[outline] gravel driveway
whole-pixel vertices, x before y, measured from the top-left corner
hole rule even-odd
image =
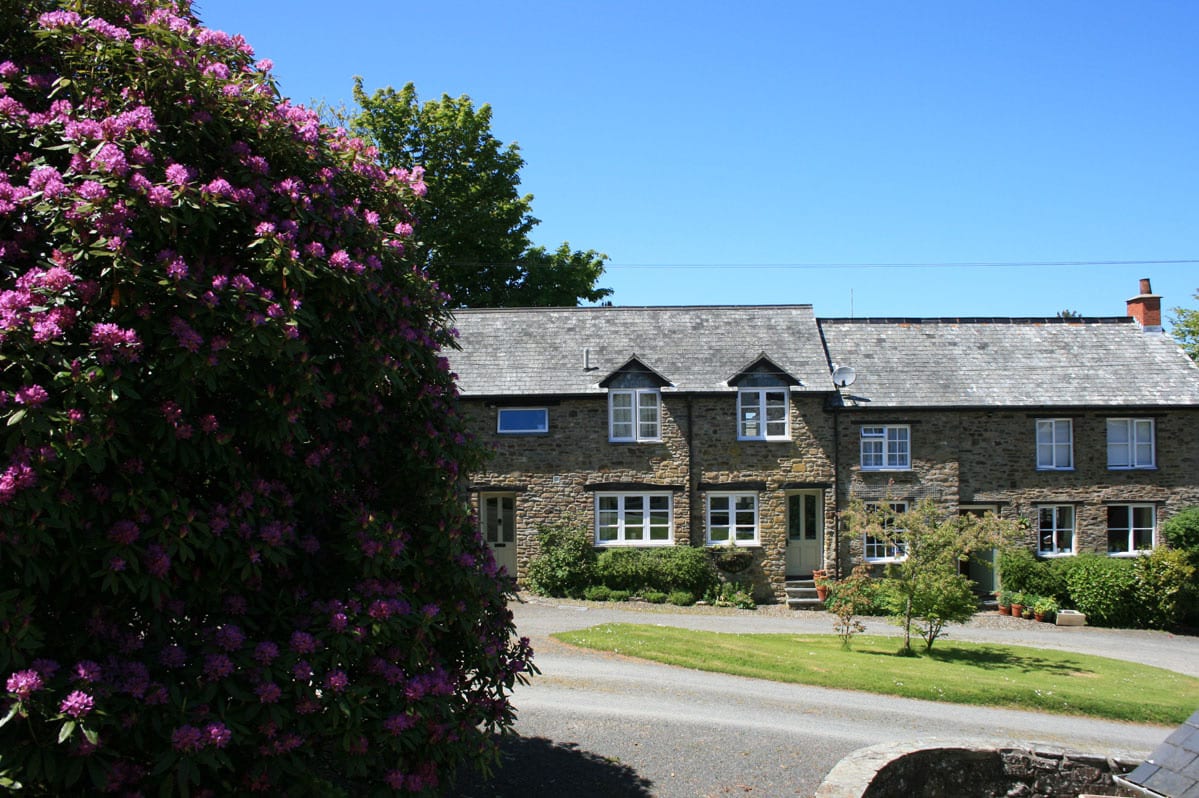
[[[565,646],[548,637],[551,633],[611,622],[656,623],[725,632],[832,632],[832,616],[822,612],[797,612],[781,607],[762,607],[755,611],[594,603],[525,596],[513,606],[519,633],[531,637],[541,674],[514,692],[519,737],[504,741],[502,765],[489,783],[465,777],[449,794],[472,798],[604,797],[645,796],[676,798],[735,795],[810,796],[830,769],[850,752],[877,743],[918,740],[1041,743],[1069,749],[1141,757],[1170,733],[1168,728],[1009,710],[958,706],[700,672]],[[1026,645],[1104,655],[1155,665],[1199,677],[1199,639],[1156,632],[1069,628],[1001,617],[992,613],[950,628],[950,638]],[[868,619],[870,634],[898,634],[899,630],[882,619]]]

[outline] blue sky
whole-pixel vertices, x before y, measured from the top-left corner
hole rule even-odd
[[[525,160],[522,189],[534,195],[535,243],[600,250],[612,258],[602,283],[620,305],[813,303],[819,316],[1045,316],[1066,308],[1097,316],[1121,315],[1140,278],[1150,277],[1166,308],[1198,305],[1199,265],[1199,2],[1177,1],[1027,0],[898,3],[893,0],[716,2],[685,0],[399,2],[395,0],[196,0],[196,10],[207,26],[245,35],[260,57],[272,58],[283,93],[299,102],[351,103],[352,76],[362,75],[368,90],[414,81],[422,98],[464,94],[493,107],[493,133],[520,146]]]

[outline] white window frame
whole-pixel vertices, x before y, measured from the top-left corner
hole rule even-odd
[[[1073,441],[1073,418],[1053,418],[1051,419],[1036,419],[1036,432],[1037,470],[1049,471],[1056,470],[1074,470]],[[1064,452],[1065,464],[1061,463]]]
[[[790,440],[790,405],[789,388],[785,387],[745,387],[738,390],[737,408],[738,440]],[[781,395],[781,418],[777,418],[780,405],[777,397],[771,402],[771,394]],[[756,433],[750,433],[751,427],[756,427]]]
[[[1155,422],[1152,418],[1107,418],[1107,469],[1115,470],[1156,469]],[[1113,440],[1113,432],[1124,440]]]
[[[760,506],[758,494],[754,492],[731,492],[708,492],[705,501],[705,532],[707,546],[728,546],[731,540],[733,546],[759,546],[760,534]],[[752,514],[752,523],[746,524],[739,521],[738,515],[747,512]],[[713,516],[726,515],[726,523],[713,524]],[[724,538],[713,538],[713,530],[724,530]],[[748,500],[752,505],[749,509],[737,505]],[[751,537],[742,538],[738,536],[747,529]],[[713,503],[725,505],[714,508]]]
[[[907,545],[905,541],[889,541],[876,538],[863,532],[863,561],[869,563],[888,563],[901,562],[907,558]],[[901,516],[908,511],[909,506],[907,501],[893,501],[887,502],[892,512]],[[905,529],[901,526],[893,526],[898,519],[890,518],[884,525],[894,533],[902,533]],[[869,503],[864,507],[869,513],[878,510],[879,505],[875,503]]]
[[[1077,513],[1074,505],[1066,504],[1044,504],[1037,506],[1037,540],[1038,556],[1045,557],[1073,556],[1077,549]],[[1069,533],[1071,544],[1067,547],[1063,547],[1060,537],[1063,533]],[[1047,531],[1052,537],[1052,546],[1047,549],[1044,544],[1044,537]],[[1069,512],[1069,525],[1062,524],[1062,512]],[[1047,513],[1051,514],[1051,524],[1047,529],[1044,524]]]
[[[600,547],[617,546],[670,546],[674,544],[673,497],[671,493],[654,491],[630,493],[604,492],[595,494],[595,545]],[[662,522],[654,523],[655,513],[660,520],[664,511],[665,515],[665,539],[650,539],[654,527],[662,527]],[[653,507],[654,500],[665,500],[665,508]],[[616,533],[612,537],[604,538],[603,533],[607,527]],[[611,518],[613,523],[605,523],[606,518]],[[640,537],[632,536],[639,529]]]
[[[638,388],[634,389],[609,389],[609,442],[661,442],[661,392],[655,388]],[[625,410],[616,406],[618,398],[629,397],[631,416],[628,420],[617,420],[617,409]],[[653,418],[649,420],[643,419],[643,414],[651,409]],[[628,427],[627,433],[622,430],[618,435],[618,427]]]
[[[1156,504],[1143,503],[1120,503],[1107,505],[1107,554],[1113,557],[1133,557],[1148,554],[1157,546],[1158,537]],[[1111,511],[1116,508],[1123,508],[1127,513],[1127,525],[1116,527],[1111,526]],[[1113,550],[1111,542],[1113,533],[1123,533],[1127,550]],[[1150,548],[1135,548],[1137,532],[1143,533],[1147,532],[1149,536]],[[1138,525],[1136,516],[1138,510],[1149,513],[1149,525]]]
[[[549,434],[549,411],[547,407],[502,407],[497,409],[497,433],[507,435],[524,435]],[[504,419],[506,414],[525,413],[538,412],[542,413],[540,423],[533,427],[505,426]]]
[[[862,470],[876,471],[895,470],[911,470],[911,432],[910,425],[863,425],[860,430],[860,466]]]

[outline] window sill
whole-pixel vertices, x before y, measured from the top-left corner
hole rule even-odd
[[[867,557],[862,560],[867,564],[892,564],[905,562],[908,557],[904,557],[871,558]]]
[[[1072,472],[1076,469],[1073,466],[1069,467],[1046,467],[1038,466],[1036,469],[1037,472]]]
[[[1050,559],[1075,556],[1075,551],[1063,552],[1051,552],[1037,551],[1037,558]]]
[[[784,436],[752,437],[746,437],[738,436],[737,441],[740,442],[778,442],[787,443],[793,441],[789,434]]]
[[[662,438],[644,439],[612,439],[610,438],[608,442],[614,444],[632,445],[639,444],[649,444],[662,443]]]
[[[1158,470],[1157,465],[1125,466],[1116,466],[1108,465],[1106,470],[1113,471],[1154,471]]]
[[[863,472],[908,472],[913,470],[911,466],[906,466],[902,467],[896,466],[860,466],[860,470]]]
[[[1127,559],[1134,559],[1140,557],[1152,555],[1152,550],[1136,550],[1138,551],[1126,552],[1107,552],[1107,556],[1112,558]]]
[[[762,548],[762,544],[758,541],[739,541],[731,544],[727,541],[712,541],[710,540],[705,543],[705,548],[712,549],[728,548],[745,549]]]
[[[675,545],[673,540],[667,541],[611,541],[595,542],[593,547],[600,548],[642,548],[667,547]]]

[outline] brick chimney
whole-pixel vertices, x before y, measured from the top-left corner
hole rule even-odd
[[[1127,315],[1133,317],[1146,332],[1162,332],[1161,301],[1161,296],[1153,294],[1149,278],[1141,278],[1140,283],[1140,294],[1127,300]]]

